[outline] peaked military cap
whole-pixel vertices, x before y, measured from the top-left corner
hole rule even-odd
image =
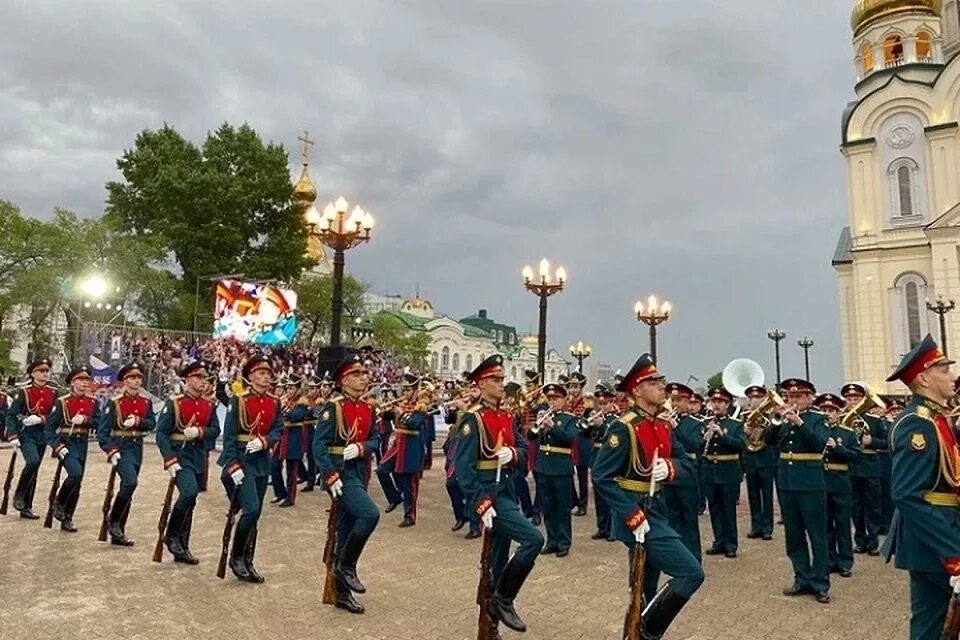
[[[666,392],[671,395],[676,395],[690,397],[693,395],[693,390],[685,384],[677,382],[668,383],[665,388]]]
[[[503,356],[496,354],[488,357],[479,364],[469,375],[469,379],[474,382],[478,382],[483,379],[497,374],[502,373],[503,361]]]
[[[137,362],[133,361],[125,365],[118,371],[117,380],[121,382],[131,375],[139,375],[143,378],[143,371],[141,365]],[[202,361],[196,361],[185,366],[190,366],[198,364],[202,367],[203,366]],[[184,377],[183,372],[180,377]]]
[[[575,383],[582,386],[586,383],[587,379],[586,375],[578,371],[574,371],[568,378],[567,384]]]
[[[26,370],[27,374],[32,373],[36,369],[45,365],[48,369],[52,368],[52,361],[48,358],[44,357],[33,360],[28,366]]]
[[[296,387],[300,385],[302,381],[302,377],[297,374],[291,374],[287,379],[284,386],[289,387]]]
[[[567,392],[565,386],[559,383],[550,383],[544,386],[543,391],[544,395],[548,397],[552,395],[557,395],[565,397],[567,396]]]
[[[346,357],[340,362],[334,372],[334,379],[338,381],[342,380],[345,376],[355,372],[364,370],[365,366],[360,356],[355,354]]]
[[[537,371],[532,369],[527,369],[523,371],[524,381],[527,383],[535,383],[539,381],[539,375]]]
[[[764,386],[759,385],[752,385],[747,387],[744,391],[744,395],[747,397],[765,397],[767,392]]]
[[[861,383],[851,382],[843,385],[840,390],[840,395],[843,396],[853,393],[860,395],[865,395],[866,391],[865,387]]]
[[[781,386],[784,392],[791,392],[795,393],[800,392],[807,392],[812,394],[816,394],[816,387],[810,382],[800,378],[789,378],[782,381]]]
[[[724,387],[722,385],[717,387],[711,388],[708,392],[708,396],[711,400],[716,399],[724,400],[728,402],[732,402],[734,398],[732,394]]]
[[[599,382],[596,386],[594,391],[594,395],[598,397],[615,397],[615,393],[612,387],[608,384],[603,382]]]
[[[421,378],[415,374],[408,371],[403,374],[402,379],[402,385],[405,387],[410,387],[414,386],[419,382]]]
[[[664,377],[657,369],[652,357],[649,353],[643,353],[637,360],[633,366],[617,385],[617,391],[630,392],[635,386],[641,382],[654,379],[663,379]]]
[[[814,400],[813,405],[819,408],[831,407],[838,410],[842,408],[845,404],[844,400],[836,394],[830,393],[824,393],[817,396]]]
[[[253,372],[258,370],[265,369],[272,372],[272,366],[268,358],[261,353],[256,353],[250,357],[242,367],[242,377],[248,379]]]
[[[69,385],[74,379],[81,378],[92,379],[91,368],[87,365],[81,365],[70,370],[65,377],[66,384]]]
[[[562,374],[558,376],[557,382],[562,385],[566,385],[569,382],[570,378],[567,374]]]
[[[522,388],[520,384],[512,381],[508,383],[504,387],[506,395],[511,396],[516,396],[520,392]]]
[[[897,368],[886,380],[890,382],[899,380],[908,385],[921,373],[934,366],[941,365],[949,365],[955,363],[944,355],[930,334],[927,334],[921,342],[912,350],[904,356]]]

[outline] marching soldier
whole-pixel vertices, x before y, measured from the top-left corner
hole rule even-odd
[[[843,406],[843,400],[834,394],[826,393],[817,397],[813,405],[825,414],[829,434],[824,451],[827,525],[827,538],[830,573],[838,573],[843,577],[851,577],[854,559],[851,535],[851,482],[849,474],[850,465],[856,463],[860,456],[859,445],[854,430],[838,423],[838,415]]]
[[[758,426],[749,430],[744,428],[745,447],[742,453],[742,463],[746,478],[751,524],[750,531],[746,537],[752,539],[772,540],[774,524],[773,513],[774,478],[778,460],[778,453],[775,447],[767,444],[763,437],[764,422],[762,419]],[[766,388],[755,385],[746,388],[744,392],[748,400],[748,412],[756,409],[766,397]]]
[[[476,398],[471,398],[473,388],[471,384],[471,388],[462,389],[451,402],[451,407],[445,415],[445,421],[448,426],[447,436],[443,445],[443,450],[445,457],[446,490],[450,498],[455,520],[454,525],[451,530],[455,532],[461,530],[469,521],[470,527],[466,539],[480,538],[479,521],[468,507],[466,503],[466,498],[456,478],[457,430],[455,426],[464,412],[475,403]]]
[[[203,360],[198,360],[184,366],[179,373],[185,384],[185,393],[168,398],[157,419],[157,430],[156,441],[165,469],[176,482],[179,494],[170,514],[164,538],[165,545],[176,561],[194,566],[200,562],[189,549],[194,513],[200,484],[204,471],[204,461],[208,454],[210,443],[215,442],[221,431],[216,413],[217,403],[204,395],[209,385],[207,368]]]
[[[282,411],[279,398],[268,392],[273,371],[268,358],[259,353],[251,356],[243,366],[241,372],[247,388],[231,400],[224,422],[222,451],[217,463],[222,467],[221,481],[231,502],[231,508],[239,508],[241,515],[236,524],[229,561],[230,569],[239,580],[261,584],[264,580],[253,565],[258,535],[258,525],[270,470],[269,450],[280,440],[283,422]]]
[[[954,377],[950,370],[951,361],[943,353],[928,334],[903,360],[887,381],[902,381],[914,395],[895,422],[890,433],[890,447],[893,458],[892,492],[895,509],[890,531],[882,550],[888,561],[894,555],[896,568],[910,571],[910,640],[947,637],[944,624],[951,596],[960,593],[960,510],[956,490],[960,483],[957,436],[949,421],[947,405],[954,394]]]
[[[785,531],[786,551],[793,565],[794,583],[783,590],[783,594],[789,596],[812,594],[819,603],[829,604],[829,564],[826,535],[825,474],[823,456],[829,434],[823,413],[810,409],[816,389],[809,381],[791,377],[782,382],[788,406],[783,413],[783,423],[768,430],[766,435],[768,443],[779,446],[778,486]]]
[[[330,399],[333,389],[333,381],[328,370],[325,370],[321,376],[312,376],[308,384],[308,393],[307,397],[311,413],[310,417],[306,423],[306,485],[301,491],[310,492],[314,491],[317,479],[317,468],[312,445],[316,428],[316,422],[322,407]]]
[[[572,495],[576,509],[574,516],[585,516],[587,512],[589,481],[589,467],[593,454],[593,441],[589,429],[578,428],[572,448],[572,459],[575,470],[576,480],[575,490]],[[566,412],[574,416],[577,420],[576,424],[583,417],[587,407],[586,401],[583,395],[583,387],[587,380],[586,376],[578,371],[574,371],[565,384],[567,393]]]
[[[70,389],[70,393],[59,398],[46,420],[47,443],[59,459],[67,473],[67,478],[63,483],[56,497],[53,509],[53,517],[61,522],[61,530],[73,533],[77,531],[73,518],[79,497],[87,455],[89,430],[97,425],[100,418],[98,404],[95,398],[87,392],[91,379],[90,366],[81,366],[70,371],[64,380]]]
[[[642,354],[618,386],[618,390],[627,393],[634,405],[609,427],[605,440],[594,463],[594,483],[610,505],[615,536],[632,550],[641,544],[646,556],[643,589],[647,597],[639,637],[645,640],[659,640],[682,609],[703,583],[704,575],[701,565],[669,524],[660,485],[692,472],[692,461],[686,457],[686,451],[669,424],[658,417],[666,398],[663,379],[649,354]],[[661,571],[672,577],[658,592],[657,587]]]
[[[537,420],[533,430],[538,442],[537,470],[541,479],[540,492],[547,539],[541,554],[554,554],[558,557],[567,557],[572,540],[572,529],[571,514],[574,465],[571,459],[571,449],[577,436],[576,417],[565,411],[567,391],[563,385],[551,383],[544,386],[544,394],[551,408]]]
[[[521,415],[521,432],[524,438],[532,440],[533,436],[530,432],[540,411],[548,408],[543,401],[542,388],[539,383],[540,377],[536,370],[524,370],[524,385],[523,396],[525,400]],[[539,526],[542,522],[542,509],[540,501],[540,474],[536,471],[537,449],[534,442],[529,442],[527,448],[527,470],[524,474],[524,484],[526,485],[526,474],[532,474],[534,481],[533,495],[528,506],[524,501],[524,493],[520,493],[521,506],[525,517],[529,518],[533,526]]]
[[[699,471],[699,455],[703,448],[702,435],[702,422],[691,414],[689,402],[693,395],[692,389],[681,383],[676,382],[666,385],[666,392],[671,399],[676,416],[674,430],[674,436],[683,447],[686,457],[690,462],[691,473],[682,475],[663,487],[663,492],[670,526],[680,535],[682,541],[698,561],[702,562],[701,538],[699,526],[698,511],[700,496]]]
[[[745,448],[741,421],[727,416],[733,396],[722,386],[710,390],[708,394],[713,416],[705,422],[703,457],[701,469],[715,542],[705,553],[710,556],[722,554],[729,558],[737,558],[738,542],[736,508],[742,476],[740,465],[740,452]]]
[[[398,526],[403,528],[416,525],[416,520],[420,478],[425,467],[425,448],[423,444],[423,433],[427,426],[427,407],[422,397],[428,392],[418,390],[421,378],[411,373],[405,373],[403,383],[406,394],[395,412],[392,444],[376,469],[389,504],[386,511],[388,513],[401,503],[404,507],[404,518]]]
[[[697,452],[697,475],[699,484],[700,494],[698,510],[698,515],[703,515],[706,511],[706,490],[703,483],[702,471],[703,457],[701,448]],[[701,421],[701,428],[705,420],[705,399],[701,394],[695,392],[691,398],[690,403],[690,415]]]
[[[487,606],[489,615],[494,622],[493,637],[499,636],[495,626],[502,621],[508,628],[521,632],[526,631],[526,626],[515,610],[514,601],[532,569],[544,543],[543,536],[521,513],[516,500],[513,476],[525,462],[524,441],[516,431],[510,414],[499,408],[504,394],[503,356],[493,355],[481,362],[469,375],[480,391],[480,401],[465,412],[458,426],[456,473],[471,509],[479,516],[485,528],[491,531],[492,539],[490,565],[495,590]],[[511,541],[517,542],[518,548],[508,562]]]
[[[138,485],[138,477],[143,457],[143,437],[157,427],[152,403],[148,397],[140,394],[143,378],[142,369],[138,363],[132,362],[121,368],[118,373],[118,381],[123,387],[122,393],[114,397],[105,407],[97,430],[98,444],[106,454],[108,463],[116,467],[120,482],[120,487],[114,500],[109,516],[108,531],[111,543],[118,546],[133,546],[134,541],[126,536],[125,529],[134,493]]]
[[[271,476],[274,493],[277,497],[280,507],[291,507],[295,505],[297,490],[300,482],[299,473],[301,468],[305,450],[311,446],[306,439],[307,426],[311,422],[312,408],[308,399],[300,395],[299,387],[301,380],[299,376],[293,374],[288,381],[286,394],[283,400],[283,428],[275,456],[271,463]],[[286,484],[284,484],[284,469],[286,473]]]
[[[589,431],[593,445],[593,451],[591,457],[591,469],[595,457],[601,446],[608,428],[617,417],[619,413],[616,403],[616,394],[610,386],[602,382],[598,382],[594,392],[594,396],[600,404],[588,417]],[[590,539],[614,541],[612,536],[610,511],[609,506],[594,484],[595,512],[597,529]]]
[[[321,411],[313,444],[315,457],[326,488],[334,500],[338,501],[336,546],[335,552],[336,607],[359,615],[364,612],[363,606],[354,598],[353,593],[365,593],[366,589],[357,576],[357,562],[379,521],[379,511],[367,492],[369,477],[369,462],[379,447],[374,408],[363,399],[369,385],[369,373],[358,355],[353,355],[344,359],[335,370],[334,379],[342,388],[343,398],[330,400]]]
[[[882,501],[883,464],[881,458],[881,452],[887,450],[887,437],[885,424],[881,418],[865,413],[861,416],[864,426],[857,445],[861,454],[857,462],[851,465],[852,501],[852,518],[854,529],[854,553],[859,554],[879,555],[879,532],[883,526],[881,509]],[[866,389],[860,383],[846,383],[840,390],[847,407],[852,407],[862,401],[866,394]]]
[[[34,520],[40,518],[32,510],[39,469],[45,452],[45,422],[56,400],[56,391],[48,384],[51,370],[51,361],[46,358],[40,358],[28,364],[27,373],[31,380],[30,385],[17,391],[5,417],[6,438],[11,442],[15,450],[23,455],[24,464],[14,493],[14,507],[20,514],[21,518]]]

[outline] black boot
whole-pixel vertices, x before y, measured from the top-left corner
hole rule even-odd
[[[115,500],[110,515],[108,530],[111,544],[119,546],[129,547],[134,545],[134,541],[126,537],[124,530],[124,524],[132,501],[128,498],[118,496]]]
[[[258,528],[255,526],[248,540],[246,551],[244,557],[249,576],[249,581],[255,583],[264,583],[264,578],[258,573],[253,564],[253,559],[255,554],[258,532]]]
[[[364,613],[364,607],[354,598],[353,593],[348,585],[342,579],[336,578],[336,588],[335,607],[343,609],[354,614],[360,614]]]
[[[251,532],[251,529],[241,529],[238,524],[234,536],[233,544],[229,560],[229,565],[231,570],[237,578],[243,581],[250,581],[250,575],[247,566],[245,556],[246,550]]]
[[[643,613],[643,629],[640,636],[643,640],[660,640],[669,627],[671,623],[688,601],[688,599],[676,593],[668,583],[659,591],[648,605]]]
[[[80,487],[79,479],[70,493],[66,498],[64,504],[64,517],[61,521],[61,530],[66,532],[73,533],[79,531],[73,521],[73,516],[75,512],[79,497]]]
[[[183,554],[181,562],[191,565],[198,565],[200,560],[193,556],[189,548],[190,537],[192,529],[193,515],[193,506],[188,511],[181,527],[179,536]]]
[[[180,536],[186,513],[181,510],[174,507],[169,518],[164,538],[164,542],[167,548],[174,557],[175,562],[183,562],[184,552]]]
[[[493,619],[501,621],[512,630],[520,632],[526,632],[526,626],[514,608],[514,600],[533,567],[533,564],[526,565],[519,562],[514,557],[505,567],[500,577],[496,590],[491,599],[489,610],[490,615]]]
[[[359,580],[356,571],[357,562],[368,539],[352,532],[347,538],[339,552],[335,568],[335,576],[346,584],[352,592],[365,593],[365,587]]]

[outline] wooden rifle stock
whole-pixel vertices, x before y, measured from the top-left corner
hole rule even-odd
[[[8,511],[10,487],[11,488],[14,474],[17,455],[17,449],[13,450],[8,466],[3,486],[3,491],[2,502],[0,502],[0,515],[6,515]]]
[[[339,503],[338,499],[332,499],[332,503],[329,514],[327,524],[326,538],[322,558],[322,560],[326,568],[322,598],[322,604],[334,604],[336,599],[336,584],[334,572],[335,559],[334,555],[337,533],[338,507]]]
[[[169,518],[173,493],[176,484],[175,478],[171,478],[168,484],[160,516],[158,522],[158,537],[153,554],[152,561],[158,563],[162,561],[163,551],[163,543]]]
[[[117,466],[112,466],[108,481],[105,498],[102,507],[102,518],[101,525],[98,536],[98,541],[105,542],[107,538],[109,515],[113,499],[117,474]]]
[[[235,485],[234,489],[232,493],[222,537],[221,550],[216,576],[224,580],[228,556],[228,552],[234,526],[235,516],[238,510],[240,487]]]
[[[43,525],[44,528],[52,528],[53,514],[57,493],[59,489],[63,467],[63,463],[60,459],[56,470],[53,483],[48,498],[48,507]]]
[[[960,595],[954,593],[951,597],[942,632],[940,636],[940,640],[957,640],[960,635]]]
[[[630,583],[631,592],[630,601],[625,618],[623,636],[624,640],[641,640],[641,635],[643,623],[642,614],[645,604],[643,588],[645,569],[645,551],[642,544],[637,543],[632,550],[633,555],[631,560]]]
[[[490,564],[493,539],[493,533],[490,529],[485,527],[483,533],[480,563],[480,577],[477,590],[477,603],[479,607],[478,630],[477,640],[492,640],[494,623],[489,613],[489,606],[493,593],[493,578]]]

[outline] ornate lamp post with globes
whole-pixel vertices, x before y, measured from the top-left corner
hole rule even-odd
[[[583,361],[592,354],[592,346],[585,344],[581,341],[578,341],[575,345],[571,345],[570,349],[570,353],[578,362],[577,370],[579,373],[583,373]]]
[[[343,312],[343,276],[345,260],[345,251],[370,240],[374,220],[370,213],[355,205],[349,217],[346,215],[350,204],[341,196],[337,200],[326,205],[321,215],[314,206],[310,206],[305,215],[310,234],[334,251],[332,309],[330,347],[340,346],[341,334],[341,324]]]
[[[948,356],[945,320],[945,315],[956,308],[954,300],[944,300],[943,296],[939,294],[935,303],[931,303],[928,299],[925,304],[928,310],[933,312],[938,315],[939,319],[940,345],[945,356]]]
[[[538,365],[538,369],[541,385],[545,380],[545,358],[546,338],[547,298],[563,290],[566,279],[565,269],[561,266],[552,274],[548,260],[544,257],[539,264],[539,273],[536,279],[531,266],[525,266],[522,273],[525,288],[539,297]]]
[[[637,320],[645,324],[649,327],[650,342],[650,354],[655,364],[657,361],[657,326],[665,322],[669,319],[672,309],[672,305],[666,301],[659,303],[657,299],[654,295],[649,295],[645,306],[642,300],[635,303],[634,310]]]

